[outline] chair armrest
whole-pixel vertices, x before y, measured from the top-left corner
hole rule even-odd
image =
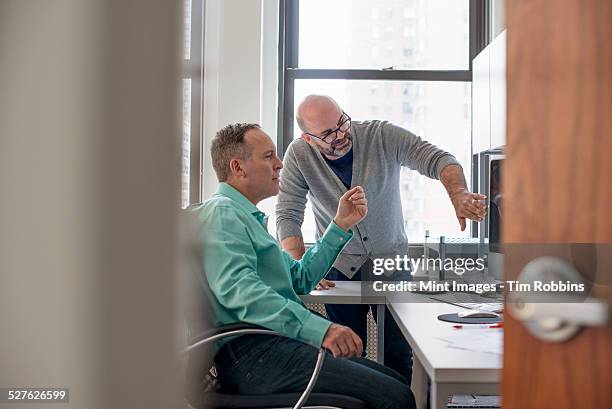
[[[254,324],[242,323],[226,325],[205,331],[192,337],[188,346],[183,352],[190,353],[208,343],[214,341],[227,337],[233,336],[255,334],[263,334],[279,336],[285,336],[276,332]],[[305,389],[293,409],[300,409],[305,403],[313,389],[322,367],[325,356],[325,348],[320,348],[312,375]]]
[[[255,324],[243,323],[235,323],[209,329],[190,337],[188,344],[190,347],[197,343],[206,339],[214,336],[223,334],[232,331],[253,329],[257,329],[271,331],[264,327]]]

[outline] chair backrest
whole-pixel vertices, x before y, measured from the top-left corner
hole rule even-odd
[[[211,307],[208,301],[209,293],[203,267],[201,234],[197,211],[201,204],[193,205],[182,211],[180,224],[181,250],[182,255],[181,262],[180,285],[182,297],[182,309],[190,338],[214,327],[214,321]]]
[[[212,309],[208,299],[209,295],[208,288],[203,268],[201,233],[200,228],[201,224],[198,220],[197,210],[200,204],[190,206],[181,212],[179,226],[180,247],[179,282],[181,309],[185,326],[186,344],[194,337],[204,332],[214,329],[214,321]],[[206,380],[210,369],[214,363],[215,345],[211,344],[188,354],[185,376],[185,391],[187,400],[194,406],[198,406],[206,389]]]

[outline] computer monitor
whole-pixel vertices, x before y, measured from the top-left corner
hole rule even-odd
[[[501,188],[501,182],[503,170],[504,155],[491,155],[489,162],[488,207],[488,266],[489,276],[498,280],[503,280],[503,250],[501,242],[501,234],[503,214],[503,200]]]

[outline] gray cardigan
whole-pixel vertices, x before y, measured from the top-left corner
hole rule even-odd
[[[404,222],[400,198],[399,182],[401,166],[409,167],[428,177],[438,179],[443,168],[450,164],[460,165],[453,156],[400,127],[385,121],[372,120],[363,122],[352,121],[353,149],[352,186],[363,185],[368,203],[368,213],[365,219],[353,228],[354,236],[333,265],[350,279],[368,258],[385,258],[408,254],[408,243],[404,228]],[[302,138],[291,142],[285,155],[276,210],[278,235],[280,240],[293,236],[302,237],[301,231],[307,195],[312,204],[315,217],[317,240],[321,236],[336,214],[339,197],[348,190],[325,161],[320,152],[309,145]]]

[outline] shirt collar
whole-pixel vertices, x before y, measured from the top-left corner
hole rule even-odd
[[[238,207],[247,213],[254,215],[257,220],[265,227],[267,223],[267,219],[266,215],[262,212],[250,201],[242,194],[236,189],[232,186],[224,182],[221,182],[217,190],[217,194],[223,195],[231,199],[235,202]]]

